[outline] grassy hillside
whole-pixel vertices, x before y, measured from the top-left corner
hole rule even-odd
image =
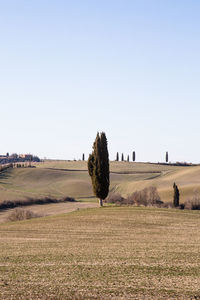
[[[73,197],[78,197],[91,196],[92,194],[91,184],[90,183],[87,172],[59,170],[57,169],[49,169],[45,167],[39,167],[35,168],[22,168],[10,170],[1,174],[0,175],[0,200],[8,200],[20,199],[28,197],[35,198],[48,196],[51,197],[62,198],[62,197],[70,195]]]
[[[200,166],[192,166],[190,167],[171,167],[171,169],[161,171],[160,175],[156,176],[153,178],[148,177],[143,180],[139,180],[128,182],[119,183],[115,189],[120,193],[124,195],[128,195],[133,191],[142,189],[149,186],[156,186],[163,201],[171,201],[173,195],[173,191],[172,186],[175,181],[178,186],[180,191],[181,197],[181,202],[183,202],[192,196],[195,191],[200,192]]]
[[[60,198],[67,196],[75,197],[76,199],[96,201],[93,197],[91,182],[87,170],[87,163],[82,161],[46,161],[48,162],[36,164],[36,168],[22,168],[9,170],[0,174],[0,201],[22,199],[29,197],[33,198],[44,197],[46,196]],[[136,190],[152,185],[157,187],[163,201],[171,201],[173,192],[172,185],[175,180],[180,189],[182,201],[193,193],[194,190],[199,190],[200,174],[200,167],[181,167],[143,163],[111,162],[110,166],[111,172],[111,185],[110,190],[116,190],[125,196]]]
[[[20,222],[0,224],[0,299],[43,299],[124,299],[199,299],[200,295],[199,287],[200,283],[199,271],[200,251],[199,253],[200,239],[199,231],[200,223],[199,212],[168,209],[107,207],[100,209],[89,209],[68,214]]]

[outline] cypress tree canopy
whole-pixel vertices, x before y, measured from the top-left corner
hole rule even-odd
[[[168,163],[168,152],[166,152],[166,158],[165,156],[166,160],[166,163]]]
[[[178,207],[179,205],[179,199],[180,195],[178,187],[175,183],[175,181],[173,185],[174,191],[173,201],[174,207]]]
[[[116,157],[116,161],[119,161],[119,153],[117,151]]]
[[[93,150],[92,154],[89,155],[88,164],[88,171],[92,181],[93,191],[96,196],[96,197],[100,199],[100,206],[102,206],[102,200],[106,198],[108,194],[109,190],[109,186],[110,182],[109,177],[109,156],[107,146],[107,141],[106,136],[104,132],[101,133],[97,133],[97,135],[95,141],[93,145]]]
[[[134,163],[135,160],[135,151],[133,151],[132,159]]]

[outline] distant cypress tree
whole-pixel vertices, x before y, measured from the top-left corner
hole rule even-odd
[[[117,151],[116,157],[116,161],[119,161],[119,153]]]
[[[82,157],[83,162],[85,160],[85,156],[83,152]]]
[[[173,185],[174,192],[173,201],[174,207],[178,207],[179,205],[179,201],[180,195],[179,190],[176,184],[175,185],[175,181]]]
[[[129,162],[129,154],[127,157],[127,162]]]
[[[121,161],[124,161],[124,157],[123,152],[121,156]]]
[[[166,163],[168,163],[168,152],[166,152]]]
[[[97,198],[99,198],[99,202],[100,206],[103,206],[103,200],[107,197],[109,190],[109,186],[110,182],[109,177],[109,155],[107,147],[107,141],[106,136],[104,132],[103,131],[100,135],[98,132],[95,141],[93,145],[93,150],[92,154],[89,155],[88,164],[88,171],[92,181],[93,191]]]
[[[133,151],[132,158],[133,162],[134,162],[136,157],[135,152],[136,151]]]

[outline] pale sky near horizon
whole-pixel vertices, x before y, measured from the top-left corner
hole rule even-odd
[[[41,157],[67,159],[81,158],[83,153],[87,155],[91,150],[97,131],[105,131],[107,136],[110,156],[114,160],[117,152],[123,152],[125,157],[136,150],[136,160],[157,162],[165,160],[165,152],[169,151],[169,161],[200,162],[200,46],[200,1],[172,0],[165,1],[159,0],[69,0],[9,0],[0,2],[0,109],[1,141],[0,154],[8,153],[32,153]]]

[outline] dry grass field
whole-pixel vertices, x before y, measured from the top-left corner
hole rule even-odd
[[[78,161],[48,161],[44,163],[36,164],[36,168],[23,168],[13,169],[0,173],[0,201],[31,198],[50,197],[60,198],[68,196],[76,198],[79,202],[38,205],[33,205],[28,208],[35,214],[49,216],[24,221],[10,222],[6,221],[11,210],[0,212],[0,299],[35,299],[129,299],[200,299],[200,262],[200,236],[199,232],[200,222],[200,213],[196,211],[186,211],[171,209],[145,208],[139,207],[117,207],[109,206],[102,208],[96,208],[98,200],[93,197],[90,179],[88,175],[86,162]],[[166,201],[172,200],[172,185],[175,180],[180,189],[182,201],[191,195],[194,190],[199,190],[200,174],[200,167],[177,167],[173,166],[141,163],[111,162],[111,189],[125,195],[152,185],[157,187],[162,199]]]
[[[30,198],[49,197],[61,198],[67,196],[73,197],[82,201],[97,201],[93,197],[91,182],[87,170],[87,163],[82,161],[47,161],[43,163],[36,164],[36,168],[21,168],[6,171],[0,174],[0,201],[7,200],[14,200]],[[163,201],[171,201],[173,192],[172,185],[175,180],[180,190],[181,196],[180,202],[182,202],[192,195],[195,190],[200,191],[200,166],[181,167],[166,165],[150,164],[146,163],[110,162],[111,176],[111,185],[110,190],[114,190],[120,193],[124,196],[130,194],[136,190],[140,190],[144,188],[152,185],[156,186]]]
[[[161,209],[129,207],[103,207],[76,211],[71,213],[17,222],[13,222],[0,224],[0,299],[47,299],[149,299],[200,299],[200,236],[199,232],[200,224],[200,215],[198,211],[184,211],[172,209]]]
[[[98,202],[94,202],[68,202],[54,203],[46,204],[42,205],[38,204],[25,207],[23,209],[27,210],[31,210],[31,212],[32,212],[39,215],[40,216],[50,216],[59,214],[63,213],[67,213],[81,209],[97,207],[99,206]],[[6,222],[7,221],[9,216],[15,209],[15,208],[12,209],[0,210],[0,223]]]

